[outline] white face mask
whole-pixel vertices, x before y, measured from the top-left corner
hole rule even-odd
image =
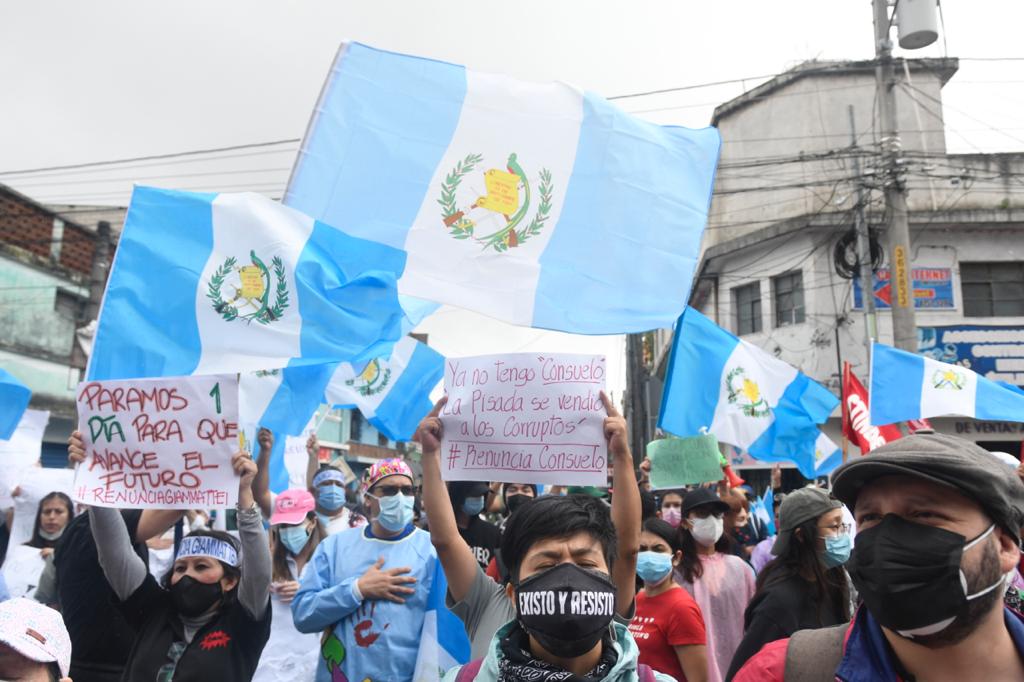
[[[712,515],[702,519],[700,518],[690,519],[692,526],[691,533],[696,541],[705,547],[712,546],[717,542],[724,532],[724,519],[720,517],[716,517]]]

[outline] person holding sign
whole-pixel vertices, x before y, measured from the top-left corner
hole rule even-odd
[[[423,502],[431,523],[431,538],[448,580],[447,606],[464,622],[471,641],[472,656],[475,660],[485,655],[496,631],[505,624],[516,619],[516,610],[505,585],[498,584],[481,570],[471,549],[460,534],[447,489],[441,477],[441,442],[443,427],[439,416],[448,399],[442,398],[420,425],[414,437],[423,446]],[[601,397],[607,416],[604,421],[604,433],[613,462],[615,494],[611,506],[611,518],[614,522],[618,552],[609,562],[616,589],[615,611],[625,625],[632,616],[641,513],[639,494],[626,434],[626,422],[602,391]],[[515,504],[518,508],[506,521],[506,531],[520,512],[544,497]],[[512,568],[505,556],[504,538],[499,551],[507,570]],[[502,583],[513,580],[512,574],[505,574]]]
[[[321,647],[316,682],[340,680],[409,681],[413,675],[437,556],[426,532],[413,526],[413,473],[408,464],[400,459],[383,459],[370,466],[365,477],[364,505],[372,521],[368,526],[330,536],[318,545],[291,606],[296,629],[303,633],[325,632]]]
[[[147,572],[146,564],[133,553],[129,534],[121,515],[113,508],[90,506],[89,514],[100,563],[118,599],[120,610],[138,632],[125,668],[123,680],[215,680],[219,682],[250,681],[270,632],[269,590],[271,578],[271,557],[261,514],[252,494],[252,483],[257,471],[256,463],[244,452],[235,453],[230,463],[239,480],[237,518],[241,544],[226,532],[198,531],[181,540],[171,572],[159,582]],[[75,464],[85,460],[84,450],[70,453]]]

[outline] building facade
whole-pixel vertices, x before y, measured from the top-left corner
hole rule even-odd
[[[884,184],[895,179],[881,167],[883,148],[893,142],[879,138],[874,95],[874,67],[872,62],[809,62],[717,107],[713,122],[722,132],[723,148],[702,256],[689,303],[730,331],[791,364],[839,395],[842,363],[847,360],[864,383],[868,382],[864,294],[857,278],[853,226],[859,210],[871,228],[879,342],[893,344],[888,263],[881,248],[885,240]],[[944,361],[959,363],[992,378],[1024,386],[1024,154],[947,154],[940,91],[958,70],[955,58],[897,61],[903,78],[896,95],[901,142],[899,181],[907,187],[911,241],[911,261],[920,351]],[[984,423],[958,417],[931,420],[937,430],[967,437],[988,448],[1019,454],[1024,433],[1020,424]],[[660,330],[644,337],[652,356],[630,386],[646,391],[644,382],[657,386],[664,377],[672,331]],[[839,409],[822,429],[837,443],[841,442]],[[765,466],[733,453],[741,468]]]

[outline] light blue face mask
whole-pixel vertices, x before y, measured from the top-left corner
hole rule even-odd
[[[672,555],[650,551],[639,552],[637,559],[636,571],[638,576],[647,584],[652,585],[658,584],[668,576],[672,569]]]
[[[412,522],[413,516],[414,496],[406,496],[399,493],[393,496],[379,497],[368,494],[378,500],[380,512],[376,519],[385,530],[396,533],[402,530]]]
[[[317,501],[323,509],[333,512],[339,510],[345,504],[346,498],[344,489],[335,485],[324,485],[318,489]]]
[[[279,527],[278,532],[281,542],[292,555],[297,555],[304,549],[310,538],[311,532],[304,524],[289,526],[283,525]]]
[[[845,564],[849,559],[851,554],[852,544],[851,536],[847,533],[836,537],[825,537],[825,550],[823,556],[824,562],[827,568],[833,568]]]
[[[483,511],[485,502],[484,496],[465,498],[462,508],[465,513],[471,517],[479,515]]]

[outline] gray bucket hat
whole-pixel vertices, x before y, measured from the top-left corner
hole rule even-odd
[[[771,551],[773,555],[779,556],[787,551],[794,529],[809,520],[817,518],[826,513],[842,506],[841,502],[823,489],[814,487],[806,487],[787,494],[779,509],[779,523],[778,534]]]

